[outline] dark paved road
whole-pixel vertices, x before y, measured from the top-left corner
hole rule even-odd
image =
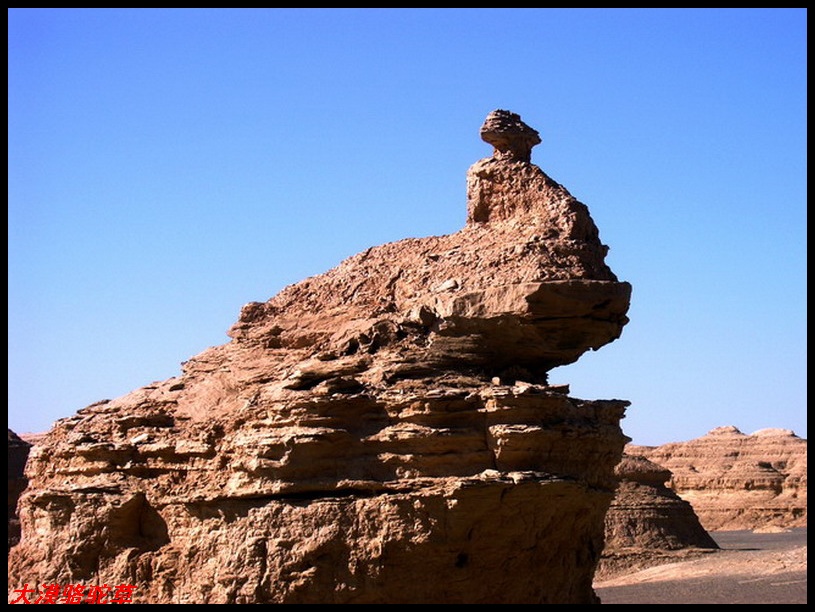
[[[715,575],[689,578],[681,580],[668,580],[631,585],[596,588],[596,592],[604,604],[807,604],[807,572],[798,570],[762,575]],[[790,550],[806,545],[807,529],[803,528],[786,533],[756,534],[749,531],[715,532],[711,534],[722,549],[734,558],[745,558],[761,555],[763,551],[779,551]]]
[[[795,548],[807,544],[807,527],[794,529],[789,532],[779,533],[755,533],[751,531],[741,531],[711,532],[710,534],[719,546],[724,550],[779,550]]]

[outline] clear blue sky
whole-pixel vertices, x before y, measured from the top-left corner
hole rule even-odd
[[[477,135],[486,113],[501,107],[518,113],[543,136],[532,160],[588,206],[610,251],[607,261],[619,278],[634,285],[629,324],[618,341],[550,374],[582,399],[621,398],[632,401],[622,428],[638,444],[655,444],[695,438],[720,425],[735,425],[747,434],[765,427],[787,428],[806,438],[806,10],[440,9],[93,10],[8,9],[9,427],[19,432],[42,431],[87,405],[179,374],[181,361],[223,342],[243,303],[267,300],[285,286],[326,270],[369,246],[404,238],[451,233],[464,226],[466,168],[492,151]]]

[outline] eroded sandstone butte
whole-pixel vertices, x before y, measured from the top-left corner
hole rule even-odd
[[[605,546],[595,579],[603,579],[623,572],[627,573],[653,565],[673,562],[718,550],[718,545],[703,527],[691,504],[681,498],[665,484],[671,480],[671,472],[640,455],[634,455],[626,452],[615,470],[620,480],[615,497],[606,515],[605,522]]]
[[[702,524],[708,531],[727,530],[803,527],[807,525],[807,440],[797,437],[791,430],[769,428],[747,435],[731,425],[713,429],[704,436],[690,441],[665,444],[655,447],[629,445],[629,452],[642,454],[672,472],[669,485],[679,496],[691,503]]]
[[[603,262],[607,251],[586,207],[528,160],[538,134],[511,112],[494,111],[481,129],[495,153],[469,170],[467,226],[453,235],[407,240],[368,249],[327,272],[288,287],[268,301],[245,305],[226,345],[210,348],[183,364],[182,375],[88,407],[57,423],[28,459],[30,485],[21,500],[22,542],[9,553],[9,589],[36,583],[134,584],[134,601],[187,603],[598,603],[590,584],[603,546],[603,520],[616,486],[614,470],[627,440],[619,426],[628,401],[570,399],[567,388],[548,386],[546,373],[618,338],[626,321],[630,290]]]

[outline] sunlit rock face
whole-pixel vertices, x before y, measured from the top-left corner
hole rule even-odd
[[[185,362],[180,376],[86,408],[57,423],[28,460],[31,483],[21,499],[22,542],[10,552],[9,587],[48,582],[135,584],[133,600],[154,603],[599,603],[590,584],[603,547],[604,517],[617,483],[614,473],[626,441],[619,424],[628,402],[619,400],[586,401],[569,397],[567,387],[547,385],[547,372],[619,338],[627,318],[631,286],[618,280],[604,262],[606,249],[586,207],[529,161],[530,150],[541,138],[512,112],[497,111],[489,116],[481,134],[495,149],[493,157],[477,162],[467,174],[468,218],[465,228],[451,235],[407,240],[370,248],[325,273],[290,286],[266,302],[247,303],[230,331],[230,343],[209,349]]]
[[[703,526],[709,531],[730,530],[803,527],[807,525],[807,440],[798,437],[791,430],[771,428],[762,429],[748,436],[732,425],[713,429],[705,435],[690,441],[670,443],[655,447],[632,447],[632,452],[638,452],[670,470],[672,474],[669,485],[680,497],[691,503]]]

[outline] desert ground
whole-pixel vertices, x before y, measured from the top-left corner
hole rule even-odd
[[[618,576],[595,583],[594,587],[603,604],[807,604],[807,528],[799,528],[779,533],[759,533],[747,531],[711,532],[722,550],[689,560],[660,565],[629,574]]]

